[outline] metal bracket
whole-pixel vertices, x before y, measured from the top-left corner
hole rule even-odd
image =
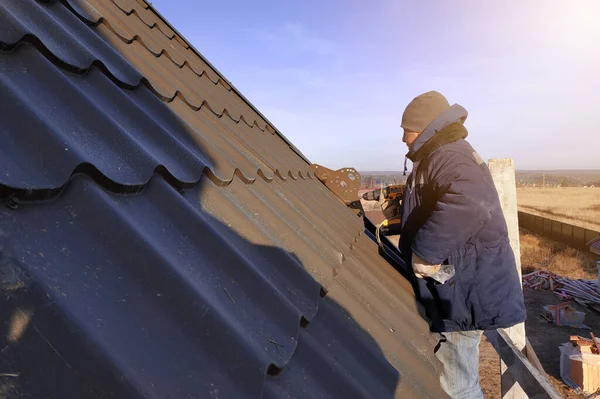
[[[343,202],[347,205],[359,200],[359,191],[361,183],[361,175],[353,168],[343,168],[335,171],[317,164],[312,164],[311,166],[316,176],[321,182],[325,184],[327,188]]]

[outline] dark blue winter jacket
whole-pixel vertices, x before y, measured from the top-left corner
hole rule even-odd
[[[402,205],[402,227],[400,246],[405,262],[410,265],[413,251],[419,257],[432,264],[449,264],[455,267],[455,276],[442,285],[430,278],[422,279],[414,277],[413,284],[417,298],[424,306],[431,323],[431,330],[435,332],[497,329],[508,327],[524,321],[526,317],[521,285],[516,268],[515,258],[509,242],[507,227],[501,208],[498,195],[487,165],[465,139],[467,132],[463,124],[467,114],[466,110],[458,105],[454,105],[428,126],[418,137],[408,155],[413,162],[413,171],[408,179]]]

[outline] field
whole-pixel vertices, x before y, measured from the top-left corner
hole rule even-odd
[[[590,229],[600,231],[600,187],[591,188],[569,187],[554,187],[550,188],[528,187],[521,187],[517,189],[517,194],[519,209],[526,212],[548,217],[559,221],[576,225]]]
[[[572,187],[579,187],[595,185],[596,187],[600,187],[600,170],[565,170],[547,171],[517,170],[516,175],[517,183],[520,185],[536,186],[541,187],[544,183],[551,186]]]

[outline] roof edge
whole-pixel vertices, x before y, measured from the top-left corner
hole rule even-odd
[[[218,76],[226,82],[237,95],[261,117],[268,123],[282,140],[299,156],[308,164],[312,164],[304,154],[288,139],[284,136],[282,132],[245,97],[217,68],[196,49],[190,41],[189,41],[157,10],[149,0],[144,0],[156,15],[186,43],[192,51],[194,51],[207,65],[213,69]]]

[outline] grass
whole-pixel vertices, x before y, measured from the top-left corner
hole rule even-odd
[[[595,257],[593,254],[580,251],[557,242],[537,235],[522,229],[520,236],[521,260],[523,274],[529,273],[534,271],[543,270],[551,271],[561,276],[575,279],[579,278],[588,279],[593,279],[597,278],[597,272],[595,264]]]
[[[537,188],[526,187],[517,189],[517,197],[520,210],[531,213],[549,217],[553,219],[593,230],[600,231],[600,188]]]

